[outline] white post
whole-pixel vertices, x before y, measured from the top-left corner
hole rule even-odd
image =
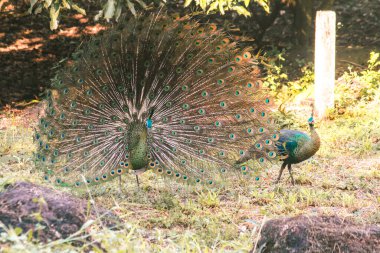
[[[317,118],[322,118],[325,114],[326,109],[334,107],[334,94],[335,72],[335,50],[336,28],[336,15],[334,11],[317,11],[316,20],[315,45],[315,105],[314,105]]]

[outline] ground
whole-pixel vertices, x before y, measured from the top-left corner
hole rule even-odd
[[[380,114],[379,98],[357,106],[350,112],[331,119],[320,120],[315,123],[322,140],[322,147],[312,159],[293,167],[296,185],[292,187],[286,171],[279,185],[273,184],[281,164],[274,164],[270,170],[271,180],[259,184],[247,183],[241,187],[231,187],[221,191],[211,191],[179,190],[164,183],[159,185],[157,177],[149,172],[144,174],[141,179],[142,185],[138,188],[132,176],[123,178],[123,190],[120,194],[117,182],[111,182],[93,192],[89,201],[110,209],[123,219],[125,228],[120,231],[112,231],[102,227],[97,221],[90,228],[84,228],[93,235],[91,242],[86,242],[82,247],[100,247],[111,252],[117,248],[130,251],[158,251],[162,252],[227,250],[247,252],[258,242],[261,225],[268,219],[301,214],[314,215],[337,215],[361,224],[380,224],[380,122],[378,118]],[[41,173],[36,169],[32,158],[35,147],[33,140],[34,127],[42,107],[41,102],[30,100],[37,97],[41,87],[46,87],[45,83],[51,76],[49,66],[62,57],[66,57],[76,44],[58,42],[59,38],[65,38],[70,32],[71,24],[77,24],[85,21],[83,17],[77,15],[75,19],[61,21],[67,25],[61,28],[63,32],[56,34],[48,31],[48,23],[34,17],[27,17],[31,26],[16,33],[10,32],[0,32],[0,38],[7,38],[0,48],[2,62],[6,62],[8,66],[0,70],[6,78],[1,80],[1,93],[7,93],[2,99],[3,106],[15,102],[12,107],[6,106],[0,111],[0,187],[13,182],[21,180],[44,184]],[[44,244],[33,244],[29,238],[18,230],[8,230],[0,236],[0,248],[10,252],[47,252],[68,250],[72,248],[68,242],[76,240],[85,241],[83,235]],[[366,45],[369,40],[362,42],[360,35],[356,41],[363,48],[354,58],[348,44],[344,44],[347,51],[347,60],[363,69],[368,58],[368,53],[376,44]],[[293,111],[292,127],[307,131],[305,112],[309,111],[308,106],[294,102],[287,104],[287,109]],[[26,24],[24,20],[17,23],[13,17],[0,15],[1,19],[20,27]],[[37,76],[31,80],[37,82],[25,85],[30,78],[20,79],[23,72]],[[52,45],[48,50],[38,43],[45,42],[49,33]],[[35,104],[24,109],[14,109],[15,105],[23,108],[25,103]],[[37,61],[38,57],[48,57],[48,61]],[[27,34],[33,34],[41,40],[34,40]],[[22,68],[17,67],[26,59],[27,61]],[[343,37],[355,30],[347,30]],[[0,22],[0,27],[4,28],[4,22]],[[347,65],[339,67],[347,70]],[[18,103],[27,98],[24,104]],[[311,96],[304,92],[303,96]],[[57,48],[60,53],[56,56]]]
[[[377,118],[380,113],[379,102],[375,101],[356,113],[356,117],[341,117],[332,121],[328,120],[317,122],[317,129],[322,139],[322,146],[319,152],[310,160],[294,167],[296,185],[292,186],[286,172],[279,185],[273,184],[279,169],[279,164],[274,165],[270,170],[271,180],[258,185],[248,182],[240,187],[232,187],[222,191],[191,191],[174,189],[165,184],[157,184],[157,177],[148,172],[141,177],[142,185],[138,188],[133,176],[123,178],[123,193],[118,193],[118,182],[110,183],[92,193],[92,197],[96,204],[111,209],[125,221],[125,231],[116,232],[94,226],[92,233],[94,238],[101,240],[104,248],[118,247],[137,250],[166,250],[171,253],[180,247],[204,250],[214,248],[221,250],[226,249],[248,251],[257,240],[260,228],[264,221],[272,218],[302,214],[313,215],[337,215],[361,224],[380,224],[380,123]],[[35,168],[31,157],[34,150],[32,134],[38,106],[4,117],[0,121],[3,129],[0,134],[2,141],[0,163],[1,168],[0,185],[22,180],[43,184],[42,176]],[[28,243],[21,240],[20,247],[30,247]],[[302,115],[296,115],[298,123],[305,119]],[[40,251],[52,246],[40,245]],[[63,247],[63,242],[58,242],[54,247]],[[6,245],[10,242],[0,240],[0,244]]]

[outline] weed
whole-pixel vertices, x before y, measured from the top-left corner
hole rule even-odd
[[[218,207],[220,203],[219,194],[220,193],[216,191],[206,190],[208,191],[203,191],[199,193],[198,200],[201,206],[205,207],[210,208]]]

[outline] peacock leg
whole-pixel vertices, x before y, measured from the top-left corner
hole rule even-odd
[[[288,169],[291,179],[292,185],[294,186],[295,185],[293,176],[292,175],[291,164],[288,164]]]
[[[286,165],[285,161],[281,166],[280,172],[276,182],[276,184],[280,182],[279,181],[282,175],[284,168],[285,170]]]
[[[121,187],[122,183],[121,174],[120,176],[119,174],[119,193],[122,194],[122,185]]]
[[[136,179],[138,188],[139,188],[139,179],[137,173],[136,175]]]

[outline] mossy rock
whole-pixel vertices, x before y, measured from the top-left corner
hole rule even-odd
[[[372,225],[358,225],[351,221],[334,216],[305,216],[301,215],[296,217],[276,219],[267,221],[262,228],[261,237],[256,248],[256,252],[267,253],[267,252],[276,253],[286,253],[290,252],[294,253],[313,252],[380,252],[380,226]]]
[[[4,191],[0,193],[0,221],[8,227],[17,228],[21,228],[23,232],[31,231],[34,237],[42,241],[61,239],[66,238],[80,230],[86,221],[100,219],[102,225],[111,228],[116,228],[122,221],[110,211],[98,206],[96,210],[86,199],[81,199],[64,192],[26,182],[18,182],[8,186]]]

